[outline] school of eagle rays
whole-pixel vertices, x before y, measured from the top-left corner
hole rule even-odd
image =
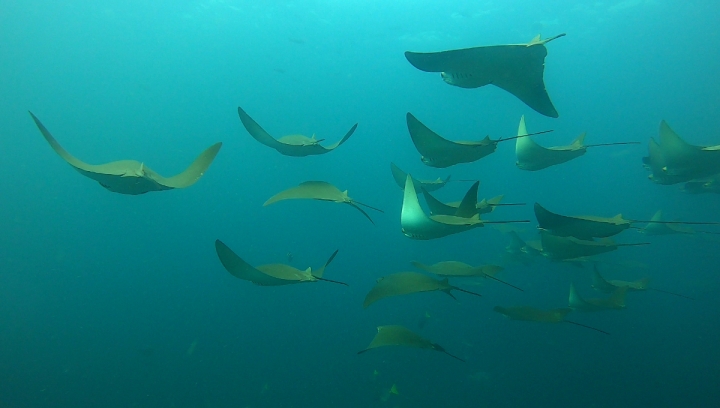
[[[511,320],[545,323],[567,323],[608,335],[608,331],[566,318],[572,313],[582,320],[581,313],[625,309],[628,293],[651,290],[689,299],[686,295],[651,287],[649,277],[631,281],[605,278],[601,272],[599,255],[621,249],[626,252],[649,242],[615,238],[632,227],[647,235],[718,233],[711,230],[695,230],[692,225],[715,225],[719,222],[693,220],[667,221],[659,209],[650,219],[640,220],[617,215],[559,214],[537,202],[533,205],[539,240],[525,240],[513,228],[506,228],[508,243],[502,259],[527,265],[542,260],[592,266],[592,285],[588,288],[569,286],[567,299],[558,299],[556,308],[547,310],[531,305],[494,305],[493,310]],[[560,117],[544,85],[546,44],[565,35],[561,34],[547,39],[538,36],[524,44],[496,45],[435,52],[405,52],[405,59],[421,72],[440,73],[441,80],[450,85],[470,89],[493,85],[514,96],[538,113],[551,118]],[[519,206],[527,203],[503,203],[504,196],[478,199],[478,180],[451,180],[451,176],[423,181],[390,162],[390,174],[401,191],[400,231],[411,240],[432,240],[490,225],[528,223],[532,221],[510,217],[499,220],[487,220],[483,217],[502,207]],[[475,162],[492,154],[501,146],[514,142],[517,168],[526,171],[538,171],[580,158],[589,148],[640,143],[636,141],[586,144],[584,132],[561,146],[543,146],[538,136],[553,130],[528,133],[525,117],[519,116],[517,135],[498,139],[456,140],[450,135],[443,136],[408,111],[405,118],[409,135],[423,163],[428,167],[443,168]],[[37,117],[30,113],[32,119],[51,148],[75,170],[112,192],[131,195],[190,187],[205,175],[222,146],[219,142],[204,150],[184,171],[169,177],[162,176],[140,161],[122,160],[101,164],[87,164],[66,151]],[[698,146],[686,142],[663,120],[659,126],[658,138],[649,138],[648,155],[641,160],[652,182],[664,185],[682,184],[682,190],[691,194],[720,193],[720,146]],[[434,296],[426,292],[442,292],[451,297],[460,294],[482,301],[480,293],[462,286],[471,279],[486,279],[509,290],[524,290],[501,275],[504,267],[497,265],[470,265],[454,260],[436,260],[432,265],[411,260],[414,270],[396,271],[379,279],[365,297],[362,307],[366,308],[383,299],[405,295]],[[288,264],[276,263],[254,266],[242,258],[251,252],[238,243],[226,244],[219,239],[214,242],[219,264],[234,277],[262,287],[321,282],[348,285],[325,275],[339,251],[335,249],[323,265],[302,270]],[[298,134],[274,137],[242,108],[238,107],[239,119],[251,138],[283,155],[294,157],[328,154],[344,145],[358,129],[357,123],[334,142]],[[384,212],[375,204],[357,200],[345,184],[339,187],[322,180],[308,180],[269,197],[263,207],[289,200],[314,200],[348,205],[374,225],[374,214]],[[362,353],[379,347],[402,346],[439,351],[459,361],[464,360],[406,327],[399,325],[381,325]],[[465,195],[452,202],[441,202],[432,194],[451,181],[472,182]],[[590,295],[590,288],[602,294]],[[264,124],[273,118],[260,118]]]

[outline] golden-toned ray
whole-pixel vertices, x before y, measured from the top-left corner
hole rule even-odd
[[[600,273],[596,265],[594,265],[592,285],[593,288],[599,291],[607,293],[611,293],[620,288],[627,288],[628,291],[639,291],[652,290],[658,292],[669,294],[687,299],[694,300],[693,298],[673,292],[666,291],[649,287],[650,278],[646,277],[635,281],[611,280],[606,280]]]
[[[408,112],[406,116],[408,129],[412,140],[417,150],[421,155],[421,161],[430,167],[443,168],[449,167],[457,164],[474,162],[492,153],[496,150],[498,143],[515,139],[515,137],[493,140],[487,136],[483,139],[479,141],[460,141],[456,142],[445,139],[430,129]],[[534,133],[540,134],[549,132],[549,131]]]
[[[547,54],[546,43],[565,35],[561,34],[544,40],[538,35],[527,44],[518,44],[486,46],[430,53],[405,52],[405,57],[417,69],[427,72],[440,72],[443,79],[448,84],[464,88],[476,88],[492,84],[512,94],[539,113],[546,116],[557,118],[558,114],[547,93],[543,79],[544,67],[544,59]]]
[[[423,189],[427,191],[435,191],[445,186],[450,180],[450,174],[444,180],[439,178],[435,180],[419,180],[412,177],[413,184],[416,191],[422,191]],[[404,189],[407,176],[407,173],[406,173],[393,163],[391,163],[391,170],[394,180],[401,189]]]
[[[615,250],[622,246],[637,246],[650,244],[644,243],[618,244],[610,239],[606,239],[599,241],[582,240],[571,236],[563,237],[557,236],[545,230],[540,230],[542,254],[554,260],[562,261],[569,260],[576,260],[597,255]]]
[[[576,290],[573,284],[571,283],[569,295],[569,307],[573,309],[588,312],[601,311],[615,309],[625,309],[625,299],[628,288],[627,286],[619,287],[614,290],[609,298],[590,298],[586,299],[581,297]]]
[[[74,157],[61,146],[34,114],[30,112],[32,118],[46,140],[57,154],[81,174],[96,181],[110,191],[122,194],[137,195],[153,191],[158,191],[189,187],[199,180],[211,164],[223,144],[217,143],[202,152],[189,167],[181,173],[171,177],[164,177],[154,171],[141,162],[133,160],[123,160],[97,165],[88,164]]]
[[[590,240],[594,238],[603,238],[613,236],[631,227],[632,223],[639,223],[648,222],[656,224],[665,224],[706,225],[717,225],[720,223],[714,222],[665,221],[656,218],[648,221],[624,219],[621,214],[616,215],[610,218],[594,216],[566,216],[550,212],[537,202],[534,207],[535,214],[540,228],[550,231],[556,236],[567,237],[573,237],[584,240]]]
[[[591,329],[608,335],[609,333],[599,329],[572,321],[566,320],[565,317],[573,310],[570,308],[562,308],[547,310],[538,309],[533,307],[527,306],[504,307],[496,306],[493,310],[513,320],[527,321],[547,323],[557,323],[566,322],[574,325]]]
[[[442,352],[456,359],[464,362],[464,360],[447,352],[443,347],[424,338],[401,325],[387,325],[377,327],[377,333],[367,348],[358,352],[360,354],[372,349],[380,347],[393,346],[401,346],[433,350]]]
[[[322,276],[327,266],[332,262],[338,251],[336,250],[322,267],[314,272],[309,266],[306,270],[302,271],[291,266],[283,264],[271,264],[254,267],[250,265],[238,256],[226,245],[221,240],[215,240],[215,246],[218,257],[225,268],[230,274],[240,279],[249,281],[257,285],[264,286],[276,286],[308,282],[325,281],[349,286],[342,282],[327,279]]]
[[[481,296],[480,294],[462,289],[453,285],[449,284],[448,279],[437,280],[427,275],[416,272],[397,272],[378,279],[375,285],[366,296],[363,305],[366,308],[379,300],[389,297],[423,292],[440,291],[444,292],[452,297],[451,291],[456,290],[477,296]]]
[[[720,145],[714,146],[697,146],[687,143],[674,132],[664,120],[660,122],[659,133],[659,143],[651,138],[649,144],[649,155],[643,158],[644,166],[651,171],[650,179],[654,182],[667,185],[699,179],[715,175],[720,173]]]
[[[638,144],[640,142],[624,142],[608,143],[589,145],[584,145],[585,133],[577,137],[571,144],[563,146],[558,146],[546,148],[538,144],[530,137],[519,137],[528,135],[525,123],[525,118],[522,116],[519,124],[515,148],[517,161],[516,166],[522,170],[535,171],[563,163],[584,155],[588,147],[608,146]]]
[[[361,212],[370,222],[374,224],[373,220],[370,217],[360,206],[366,207],[382,213],[383,211],[374,207],[356,201],[348,196],[347,190],[341,191],[332,184],[322,181],[306,181],[295,187],[283,191],[268,199],[262,206],[267,206],[280,201],[292,199],[309,199],[347,204]]]
[[[523,290],[509,283],[495,277],[496,274],[504,269],[500,266],[492,265],[473,266],[459,261],[444,261],[436,263],[432,265],[426,265],[416,261],[411,261],[412,265],[418,268],[436,275],[446,277],[480,277],[492,279],[521,291]]]
[[[309,137],[302,135],[289,135],[276,139],[269,134],[242,109],[238,106],[238,114],[244,126],[248,132],[254,139],[263,144],[276,150],[280,153],[287,156],[302,157],[313,155],[318,155],[328,153],[341,145],[349,139],[357,128],[358,124],[353,125],[341,140],[326,147],[319,145],[324,139],[317,140],[315,136]]]

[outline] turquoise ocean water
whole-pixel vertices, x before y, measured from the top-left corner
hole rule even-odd
[[[511,264],[498,276],[524,289],[522,293],[494,282],[451,280],[456,285],[482,293],[482,299],[457,292],[457,302],[439,292],[386,299],[363,310],[362,301],[378,277],[412,268],[408,262],[462,261],[471,264],[500,263],[510,237],[491,226],[431,241],[411,241],[400,232],[401,191],[390,176],[390,161],[419,178],[479,179],[481,198],[505,193],[505,201],[528,205],[499,208],[486,218],[533,220],[516,228],[525,239],[536,239],[533,202],[567,215],[591,214],[645,220],[660,208],[669,219],[720,221],[718,195],[692,195],[650,182],[641,161],[663,118],[690,144],[719,145],[717,114],[720,103],[720,8],[712,1],[629,0],[619,1],[415,1],[343,0],[65,1],[3,0],[0,9],[0,407],[640,407],[712,407],[720,405],[720,311],[718,269],[720,242],[714,234],[648,237],[632,229],[617,237],[619,242],[651,242],[648,246],[624,248],[602,256],[600,268],[608,277],[631,280],[651,276],[653,287],[686,295],[693,300],[651,291],[628,294],[626,310],[571,315],[573,320],[611,332],[610,336],[573,326],[510,321],[491,309],[498,305],[566,306],[570,282],[586,297],[602,296],[591,290],[591,268],[540,259],[528,265]],[[438,76],[414,69],[402,54],[529,41],[538,34],[548,37],[567,32],[567,36],[548,43],[544,82],[561,117],[546,118],[498,88],[463,89],[446,85]],[[443,136],[453,140],[515,136],[520,115],[525,115],[529,131],[555,130],[534,140],[546,146],[564,144],[586,131],[588,144],[638,140],[643,144],[590,149],[585,157],[535,173],[516,169],[513,142],[501,143],[496,153],[474,163],[436,170],[422,164],[407,132],[405,113],[410,112]],[[31,110],[70,153],[90,163],[136,158],[166,176],[180,171],[203,149],[220,140],[224,145],[208,172],[192,188],[133,196],[112,193],[76,172],[51,150],[26,111]],[[340,250],[324,276],[350,284],[320,283],[263,288],[229,276],[218,260],[212,242],[221,239],[252,265],[288,262],[301,269],[320,266],[335,249]],[[250,138],[236,114],[239,105],[273,135],[300,133],[335,142],[356,122],[359,128],[349,141],[328,155],[299,158],[283,156]],[[371,213],[375,226],[349,206],[301,201],[261,206],[269,196],[307,180],[325,180],[385,213]],[[396,347],[355,354],[369,344],[378,325],[402,324],[466,360],[465,364],[433,351]],[[460,199],[470,183],[450,183],[435,195],[446,202]]]

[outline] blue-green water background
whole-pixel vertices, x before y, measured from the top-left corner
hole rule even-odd
[[[718,197],[685,195],[675,186],[657,186],[648,181],[640,161],[662,118],[692,144],[720,144],[716,116],[720,105],[719,8],[710,1],[359,1],[3,1],[0,7],[0,126],[0,407],[238,407],[717,406],[720,400],[718,241],[693,237],[646,237],[630,229],[617,239],[624,242],[652,242],[651,246],[621,249],[604,260],[645,262],[647,269],[604,269],[609,278],[633,279],[651,275],[654,286],[692,296],[694,301],[653,292],[629,294],[626,311],[573,315],[573,319],[611,332],[610,337],[570,325],[544,325],[513,322],[492,311],[494,305],[528,304],[547,308],[565,306],[570,282],[591,297],[589,269],[545,262],[507,269],[501,277],[525,289],[524,294],[494,283],[465,287],[483,292],[483,299],[458,294],[458,302],[437,293],[387,299],[363,311],[362,299],[378,277],[409,268],[410,259],[429,263],[452,259],[477,264],[498,261],[509,238],[490,227],[429,242],[411,241],[399,233],[401,194],[389,175],[390,161],[420,177],[480,178],[482,196],[505,194],[507,202],[539,202],[559,213],[615,215],[645,220],[660,208],[671,218],[718,221]],[[547,37],[564,32],[569,35],[548,44],[545,81],[561,118],[546,119],[498,88],[467,90],[444,85],[437,74],[420,73],[403,59],[404,50],[433,51],[481,45],[526,42],[540,32]],[[515,169],[512,143],[501,144],[495,154],[475,163],[442,170],[422,166],[408,136],[403,117],[408,110],[448,139],[515,135],[519,116],[525,113],[530,131],[556,130],[536,140],[545,145],[564,144],[586,130],[588,143],[636,140],[644,145],[594,149],[580,159],[533,174]],[[111,193],[75,172],[49,148],[26,112],[31,109],[71,153],[92,164],[132,157],[169,176],[181,170],[205,147],[220,140],[225,144],[207,174],[190,189],[130,196]],[[290,251],[295,267],[320,266],[335,249],[341,250],[325,276],[350,283],[349,287],[323,283],[267,288],[237,280],[224,271],[214,254],[213,241],[220,238],[252,264],[283,262]],[[272,134],[313,133],[332,142],[358,121],[359,129],[347,143],[329,155],[303,158],[285,157],[251,139],[237,118],[240,105]],[[263,209],[262,202],[278,191],[312,179],[329,181],[359,200],[386,210],[374,215],[375,227],[350,207],[313,202],[284,202]],[[381,324],[404,324],[467,360],[464,364],[434,351],[396,348],[357,355]],[[533,219],[532,206],[501,208],[488,219]],[[445,201],[457,199],[468,185],[455,182],[436,194]],[[393,383],[401,394],[381,401]],[[533,238],[532,223],[521,234]],[[417,321],[429,313],[421,330]]]

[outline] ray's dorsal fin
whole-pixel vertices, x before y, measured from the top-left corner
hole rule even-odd
[[[477,214],[477,197],[479,185],[479,182],[475,182],[466,193],[457,210],[455,214],[456,216],[465,218],[469,218]]]

